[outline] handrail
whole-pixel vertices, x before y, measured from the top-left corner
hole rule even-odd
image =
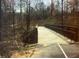
[[[78,41],[78,30],[79,32],[78,28],[76,28],[69,26],[57,25],[47,25],[45,26],[58,32],[59,32],[59,33],[64,35],[70,38],[75,41]],[[75,38],[72,38],[73,37]]]

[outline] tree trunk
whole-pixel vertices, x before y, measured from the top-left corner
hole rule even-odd
[[[31,30],[30,29],[30,0],[28,0],[28,4],[27,9],[28,9],[27,12],[28,16],[27,14],[27,31]]]
[[[2,13],[1,8],[1,0],[0,1],[0,41],[1,39],[1,24],[2,26],[1,21],[1,11]]]

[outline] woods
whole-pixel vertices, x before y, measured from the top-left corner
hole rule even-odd
[[[35,45],[38,41],[38,32],[36,26],[39,25],[37,26],[53,25],[58,26],[56,25],[62,26],[62,31],[64,31],[63,28],[69,28],[71,27],[79,29],[79,16],[78,18],[79,14],[79,0],[50,0],[46,2],[45,0],[0,0],[0,41],[4,43],[2,44],[6,44],[3,46],[7,46],[5,47],[9,48],[8,45],[9,45],[17,47],[25,47],[23,46],[28,45],[29,41],[30,42],[34,44],[35,42]],[[6,48],[2,46],[0,49],[4,48]],[[7,52],[4,54],[7,55]],[[3,53],[0,54],[3,55]],[[75,30],[70,30],[73,31]],[[66,27],[63,27],[64,26]],[[78,35],[79,37],[79,34]]]

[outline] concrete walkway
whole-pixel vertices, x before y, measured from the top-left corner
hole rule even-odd
[[[56,33],[56,32],[45,27],[40,26],[39,28],[38,26],[38,44],[43,44],[41,45],[47,46],[54,43],[67,44],[69,44],[64,40],[68,39],[67,40],[69,39],[63,36],[58,33]]]
[[[31,58],[68,58],[73,57],[78,57],[79,53],[79,51],[78,53],[79,49],[78,45],[73,45],[73,46],[68,43],[67,41],[71,40],[69,39],[68,38],[63,36],[64,35],[61,35],[58,33],[45,27],[39,26],[38,29],[38,43],[37,48],[33,55],[32,54]],[[39,47],[38,48],[38,46],[39,46]],[[69,53],[69,51],[70,51],[70,52]],[[74,52],[73,53],[73,51],[74,51]],[[75,53],[75,56],[74,55]]]

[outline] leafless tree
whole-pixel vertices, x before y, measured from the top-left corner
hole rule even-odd
[[[1,8],[1,0],[0,1],[0,41],[1,39],[1,24],[2,26],[1,21],[1,11],[2,13]]]

